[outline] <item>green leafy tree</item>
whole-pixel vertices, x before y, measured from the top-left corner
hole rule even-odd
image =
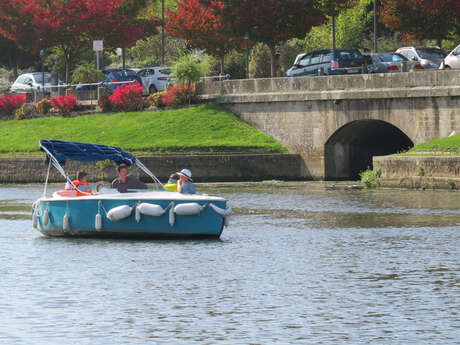
[[[337,16],[336,23],[336,48],[348,48],[352,47],[357,48],[364,48],[372,21],[372,12],[368,11],[368,8],[372,1],[373,0],[360,0],[356,6],[342,12]],[[304,42],[304,47],[306,51],[318,49],[322,49],[333,46],[331,34],[332,21],[327,22],[329,23],[313,28],[306,36]]]
[[[175,84],[188,82],[189,83],[195,83],[199,81],[202,76],[207,72],[208,68],[204,62],[198,60],[194,54],[189,54],[179,58],[174,64],[172,68],[171,77],[175,80]]]

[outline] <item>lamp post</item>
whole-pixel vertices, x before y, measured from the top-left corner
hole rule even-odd
[[[373,49],[374,53],[377,53],[377,4],[377,0],[374,0],[373,5],[373,13],[374,11],[373,18],[374,29],[373,44]]]
[[[163,67],[165,64],[165,11],[164,0],[161,0],[162,12],[162,17],[161,36],[161,63]]]
[[[247,33],[245,33],[244,37],[245,41],[246,59],[246,71],[245,75],[246,79],[249,79],[249,51],[248,46],[249,34]]]

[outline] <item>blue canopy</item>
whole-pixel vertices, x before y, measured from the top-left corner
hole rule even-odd
[[[62,167],[67,159],[82,162],[89,162],[107,160],[113,161],[118,165],[123,163],[129,166],[135,163],[137,157],[119,148],[110,146],[76,142],[53,140],[40,140],[40,146],[57,160]]]

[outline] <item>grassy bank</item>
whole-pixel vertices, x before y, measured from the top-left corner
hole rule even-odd
[[[246,124],[233,114],[217,105],[203,105],[184,109],[155,112],[143,112],[121,113],[88,115],[71,118],[54,117],[15,121],[0,121],[0,151],[1,155],[35,154],[39,152],[38,141],[42,139],[55,139],[86,142],[118,146],[132,152],[160,153],[187,152],[254,152],[267,153],[271,152],[282,153],[288,152],[276,140]]]
[[[460,133],[453,136],[437,139],[423,143],[414,147],[405,153],[399,155],[429,155],[456,154],[460,155]]]

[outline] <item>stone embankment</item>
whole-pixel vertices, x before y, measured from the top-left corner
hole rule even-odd
[[[374,170],[381,169],[382,175],[380,181],[381,185],[388,187],[427,188],[443,188],[460,190],[460,156],[434,156],[388,156],[374,157],[373,162]]]
[[[283,180],[296,180],[303,175],[304,163],[300,156],[296,154],[210,154],[188,155],[172,154],[168,155],[148,156],[137,156],[161,181],[166,182],[170,174],[185,168],[191,169],[195,182],[232,181],[256,181],[276,179]],[[40,157],[28,157],[0,158],[0,183],[44,183],[48,167],[44,155]],[[115,165],[109,161],[95,163],[89,163],[67,162],[64,168],[71,178],[74,178],[78,170],[83,170],[88,173],[90,181],[96,181],[100,180],[111,181],[116,177]],[[64,178],[52,167],[50,171],[49,182],[65,182]],[[139,176],[148,183],[151,179],[134,167],[129,170],[134,175]]]

